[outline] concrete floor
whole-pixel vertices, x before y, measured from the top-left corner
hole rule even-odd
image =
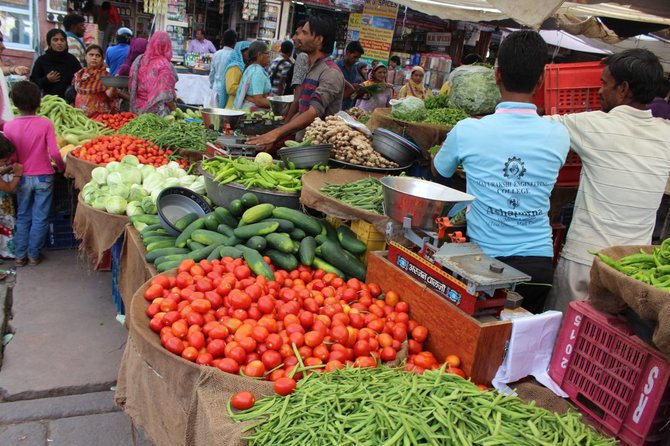
[[[12,317],[10,324],[14,337],[5,348],[0,374],[0,445],[57,445],[151,445],[140,432],[133,428],[129,418],[114,405],[112,391],[116,381],[118,369],[127,338],[127,331],[116,319],[116,313],[111,294],[111,272],[92,272],[90,261],[75,250],[46,251],[46,260],[38,266],[18,268],[13,296]]]

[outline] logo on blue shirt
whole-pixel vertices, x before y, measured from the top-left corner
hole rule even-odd
[[[516,157],[510,157],[505,164],[503,171],[506,178],[513,178],[520,179],[526,173],[526,169],[523,162],[520,158]]]

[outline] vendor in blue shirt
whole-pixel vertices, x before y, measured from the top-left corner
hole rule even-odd
[[[109,71],[112,76],[116,75],[117,71],[125,60],[129,52],[130,47],[129,44],[133,34],[130,28],[122,27],[118,29],[116,36],[116,44],[107,48],[105,55],[105,61],[109,69]]]
[[[517,286],[516,291],[523,296],[523,307],[534,313],[542,313],[546,297],[551,288],[553,273],[553,254],[552,231],[548,216],[551,192],[568,153],[570,141],[568,131],[563,125],[543,119],[538,114],[532,99],[534,92],[542,83],[548,50],[545,42],[536,31],[523,31],[512,32],[500,45],[495,77],[503,99],[494,113],[481,119],[467,119],[460,122],[449,132],[448,137],[433,161],[433,173],[450,178],[461,164],[465,172],[468,192],[476,197],[467,212],[467,235],[472,241],[477,242],[485,253],[531,276],[531,281]]]
[[[352,93],[360,88],[360,84],[365,81],[360,75],[357,64],[364,52],[363,48],[359,41],[352,41],[346,46],[344,55],[342,59],[336,62],[337,65],[340,69],[345,79],[353,88]],[[342,104],[342,110],[346,110],[350,108],[354,105],[354,101],[345,94]]]

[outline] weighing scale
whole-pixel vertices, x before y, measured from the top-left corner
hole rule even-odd
[[[392,220],[387,224],[386,234],[387,240],[404,240],[413,246],[409,248],[395,241],[389,243],[388,260],[470,315],[479,316],[488,314],[497,316],[505,306],[518,306],[520,302],[518,293],[511,293],[517,284],[529,281],[530,276],[484,253],[477,243],[465,242],[459,231],[448,233],[453,229],[448,216],[453,216],[474,200],[474,196],[431,182],[411,177],[382,177],[381,181],[384,189],[384,211]],[[442,243],[446,235],[447,242]]]
[[[254,157],[259,149],[257,145],[246,144],[247,136],[223,135],[216,139],[214,143],[207,143],[206,155],[209,157],[218,156],[228,157],[226,156],[238,157],[242,156],[247,157]]]

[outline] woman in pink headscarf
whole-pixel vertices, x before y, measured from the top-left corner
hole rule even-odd
[[[164,116],[176,108],[176,90],[177,74],[171,63],[172,53],[172,47],[169,35],[165,32],[156,32],[150,39],[145,53],[137,58],[133,63],[129,77],[130,103],[131,111],[138,114],[145,113],[153,113]]]

